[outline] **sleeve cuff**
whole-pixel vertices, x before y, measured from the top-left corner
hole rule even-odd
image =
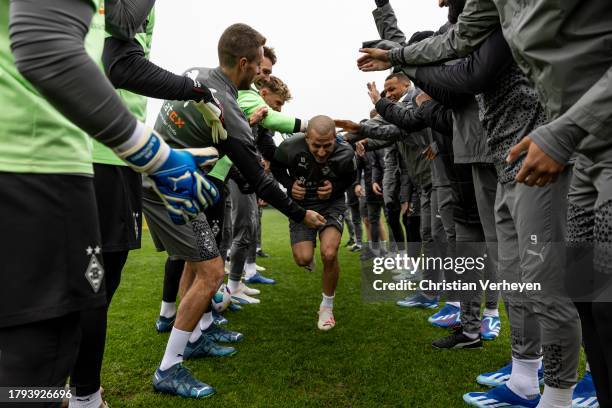
[[[388,54],[391,65],[395,66],[399,66],[403,65],[403,57],[402,59],[403,48],[395,48],[391,50],[390,50]]]
[[[301,207],[295,202],[293,202],[293,205],[297,207],[292,213],[290,217],[294,222],[298,223],[302,223],[306,215],[306,210]]]
[[[533,131],[530,136],[533,142],[537,144],[545,153],[559,163],[566,164],[569,160],[580,141],[588,134],[582,129],[568,119],[562,116],[558,119]]]

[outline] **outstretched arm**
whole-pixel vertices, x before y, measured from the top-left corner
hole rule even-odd
[[[254,90],[239,91],[238,103],[241,109],[247,118],[250,118],[256,111],[262,107],[267,107],[267,114],[259,123],[259,125],[267,129],[284,133],[296,133],[301,131],[305,131],[306,121],[278,112],[269,107],[261,96]]]
[[[495,81],[514,61],[511,51],[499,28],[492,35],[488,37],[482,45],[465,59],[456,64],[418,67],[416,71],[415,79],[418,85],[423,84],[423,88],[430,86],[448,92],[467,94],[479,94],[485,92],[496,85]]]
[[[396,126],[405,131],[411,132],[421,130],[429,126],[417,115],[414,108],[392,102],[392,101],[386,98],[381,98],[375,105],[376,110],[381,116],[384,119],[391,124]]]
[[[361,49],[366,54],[358,59],[358,67],[364,71],[378,71],[388,69],[393,66],[400,67],[431,64],[466,56],[482,43],[499,25],[499,15],[495,5],[492,0],[467,0],[463,11],[459,17],[457,23],[444,33],[421,41],[406,47],[393,49],[389,51],[374,49]]]
[[[406,37],[402,30],[399,28],[397,19],[394,10],[388,0],[384,1],[377,0],[377,8],[372,12],[377,29],[381,39],[391,41],[399,44],[403,46],[406,44]]]
[[[126,41],[133,39],[138,31],[145,22],[147,17],[155,4],[155,0],[104,0],[105,29],[112,35],[117,38]]]
[[[199,83],[194,82],[191,78],[174,74],[158,66],[147,59],[142,45],[137,39],[123,40],[113,37],[108,37],[105,41],[104,49],[102,58],[106,74],[115,88],[124,89],[148,97],[167,100],[193,100],[197,102],[204,100],[213,100],[210,91]]]

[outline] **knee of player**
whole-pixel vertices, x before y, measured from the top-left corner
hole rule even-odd
[[[223,262],[220,257],[211,261],[205,262],[200,262],[196,263],[196,279],[203,279],[214,285],[211,286],[217,285],[218,287],[223,280],[225,274],[223,266]],[[217,288],[215,286],[215,291]]]
[[[213,278],[218,287],[223,281],[225,276],[225,272],[223,267],[221,266],[222,267],[217,267],[213,268],[213,270],[211,274],[212,280]]]
[[[311,264],[313,258],[313,254],[299,253],[295,253],[293,254],[295,262],[298,266],[302,267],[307,266]]]
[[[337,247],[330,246],[326,246],[321,248],[321,254],[322,262],[325,263],[332,263],[336,261],[337,259],[337,251],[338,251]]]

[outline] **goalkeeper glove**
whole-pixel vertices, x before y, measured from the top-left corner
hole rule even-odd
[[[194,83],[192,90],[197,96],[193,99],[196,107],[203,117],[207,125],[211,130],[212,141],[217,144],[222,140],[227,140],[227,133],[225,128],[222,105],[214,96],[212,92],[198,81],[192,79]]]
[[[138,130],[129,141],[114,149],[115,153],[125,161],[131,167],[137,171],[147,174],[153,183],[153,187],[161,199],[174,223],[181,224],[193,219],[202,211],[218,202],[220,194],[216,187],[206,177],[200,169],[214,164],[218,158],[218,151],[214,148],[207,148],[178,150],[170,148],[156,132],[139,123]]]

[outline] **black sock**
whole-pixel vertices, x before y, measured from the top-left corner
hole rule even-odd
[[[169,257],[166,261],[164,279],[163,292],[162,301],[169,303],[175,303],[178,294],[180,281],[182,274],[184,266],[184,260],[170,260]]]

